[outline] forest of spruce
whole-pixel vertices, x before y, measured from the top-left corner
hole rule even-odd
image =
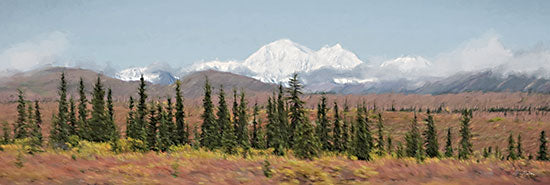
[[[472,123],[475,116],[487,113],[497,113],[506,115],[546,115],[549,107],[496,107],[481,109],[477,107],[447,108],[443,105],[436,107],[381,107],[364,101],[329,101],[326,93],[319,93],[320,97],[314,108],[307,107],[304,100],[303,85],[296,74],[285,84],[280,84],[265,101],[247,97],[246,90],[234,86],[232,92],[225,92],[223,86],[213,87],[205,75],[200,107],[194,107],[199,114],[197,123],[190,123],[180,81],[176,81],[170,97],[149,97],[147,84],[142,75],[135,97],[129,95],[126,101],[114,102],[111,88],[105,87],[99,74],[92,87],[86,87],[84,80],[80,77],[76,97],[69,95],[65,73],[61,73],[59,78],[58,97],[53,115],[44,115],[40,100],[26,100],[24,90],[18,90],[16,106],[16,120],[3,120],[0,150],[0,184],[32,183],[101,184],[132,184],[136,183],[155,184],[251,184],[281,183],[298,184],[384,184],[453,182],[459,184],[507,183],[520,184],[545,184],[550,182],[550,166],[547,139],[544,128],[535,135],[522,135],[520,130],[512,130],[497,140],[506,142],[506,148],[486,144],[489,133],[474,133]],[[400,126],[406,132],[397,132],[387,117],[406,115],[406,127]],[[115,116],[121,108],[125,109],[125,123],[118,122]],[[487,123],[497,123],[507,117],[493,117]],[[51,116],[51,122],[46,127],[45,116]],[[123,104],[120,109],[116,103]]]

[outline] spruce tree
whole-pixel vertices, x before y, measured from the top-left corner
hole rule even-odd
[[[115,115],[113,102],[112,95],[112,91],[110,87],[107,92],[107,116],[106,127],[109,134],[110,134],[109,139],[115,141],[119,139],[120,135],[120,134],[118,131],[117,126],[115,122],[115,118],[114,115]]]
[[[521,134],[518,134],[517,141],[517,148],[516,146],[517,152],[517,157],[521,159],[522,158],[524,158],[523,153],[521,138]]]
[[[146,143],[148,148],[155,151],[158,150],[157,135],[158,126],[159,118],[161,113],[156,111],[159,109],[154,107],[156,107],[154,102],[151,102],[149,113],[149,120],[146,129]]]
[[[293,147],[294,153],[297,158],[304,159],[311,159],[319,156],[319,143],[318,139],[315,134],[314,126],[310,123],[308,117],[305,112],[303,108],[303,102],[298,96],[303,93],[301,91],[302,86],[298,79],[296,72],[293,76],[290,80],[289,84],[290,88],[291,120],[291,124],[294,131],[292,139],[294,139]]]
[[[350,150],[352,147],[350,146],[353,140],[352,139],[352,135],[355,134],[351,132],[351,124],[349,118],[349,107],[346,99],[344,106],[343,113],[344,117],[343,118],[344,120],[342,128],[342,150],[348,152],[350,152]]]
[[[238,126],[236,131],[237,135],[237,142],[239,146],[246,150],[250,147],[250,143],[248,127],[248,126],[247,103],[245,98],[245,94],[243,90],[242,91],[241,89],[239,106],[237,110],[238,112]]]
[[[381,113],[378,114],[378,120],[377,127],[378,133],[377,131],[378,137],[376,147],[377,155],[382,156],[384,153],[384,144],[383,127],[383,121]]]
[[[174,117],[173,110],[172,101],[171,97],[167,97],[166,113],[166,117],[165,121],[167,122],[167,126],[170,140],[172,145],[176,145],[178,143],[179,139],[179,137],[177,137],[177,128],[174,122]]]
[[[41,145],[43,141],[42,129],[43,119],[42,121],[42,116],[40,110],[39,101],[37,100],[35,100],[34,117],[35,120],[33,128],[32,135],[33,137],[37,138],[39,144]]]
[[[288,107],[285,100],[284,95],[284,90],[282,84],[279,84],[277,96],[277,100],[275,108],[276,110],[274,111],[276,114],[275,118],[279,120],[277,122],[279,125],[279,131],[280,137],[282,141],[287,141],[282,143],[282,147],[288,148],[291,147],[293,143],[291,139],[289,139],[293,132],[293,131],[290,126],[288,120]]]
[[[472,110],[463,110],[462,115],[461,126],[460,135],[461,133],[461,138],[459,146],[459,151],[458,158],[461,159],[468,159],[472,154],[473,153],[471,140],[472,136],[470,129],[470,121],[472,118]]]
[[[148,113],[147,106],[147,99],[148,95],[146,93],[146,84],[144,80],[143,75],[141,75],[140,79],[140,83],[138,89],[138,94],[139,98],[136,111],[135,126],[135,128],[136,134],[134,139],[137,139],[146,142],[147,135],[146,131],[146,127],[147,123],[145,119],[146,119]],[[153,108],[150,109],[154,109],[154,106]]]
[[[90,139],[88,133],[89,135],[88,124],[88,115],[87,104],[88,102],[85,91],[85,87],[84,82],[82,78],[80,78],[79,85],[79,94],[78,115],[78,127],[77,125],[78,131],[78,136],[83,139],[88,140]]]
[[[33,134],[34,129],[33,129],[35,125],[34,110],[32,102],[31,103],[30,101],[25,103],[29,106],[27,106],[27,114],[26,112],[27,117],[26,119],[27,137],[33,137],[34,133]]]
[[[3,121],[2,124],[3,135],[2,136],[2,144],[7,144],[11,143],[11,133],[10,135],[11,129],[8,122],[7,121]]]
[[[129,99],[129,104],[128,109],[129,109],[126,121],[126,137],[129,138],[136,138],[137,134],[135,119],[134,99],[131,95]]]
[[[68,114],[67,89],[67,84],[65,78],[65,74],[66,73],[62,72],[58,92],[59,96],[58,105],[58,110],[57,115],[55,115],[52,121],[52,127],[50,130],[50,143],[55,147],[60,147],[65,144],[68,140],[69,133],[68,118]]]
[[[221,147],[224,152],[230,154],[232,154],[236,152],[236,148],[238,144],[237,141],[237,136],[236,138],[234,126],[231,122],[230,115],[225,98],[225,94],[223,88],[224,87],[220,87],[219,96],[218,110],[217,114],[218,120],[217,118],[218,127],[220,128],[220,132],[221,138]]]
[[[184,101],[181,90],[181,81],[177,79],[176,83],[176,87],[175,92],[176,90],[175,105],[176,112],[175,114],[176,126],[176,130],[177,144],[190,144],[189,139],[189,130],[187,130],[187,126],[185,123]]]
[[[406,155],[409,157],[417,157],[419,154],[420,148],[422,148],[421,142],[421,138],[420,133],[418,127],[416,112],[411,122],[410,129],[408,133],[407,132],[405,137],[406,143]]]
[[[437,130],[436,130],[434,121],[432,115],[428,115],[427,119],[425,121],[427,122],[426,126],[427,126],[426,130],[424,132],[425,141],[426,153],[427,156],[432,158],[436,157],[440,157],[439,148],[439,144],[437,138]]]
[[[26,102],[24,98],[24,94],[22,90],[18,89],[18,99],[17,104],[18,102],[17,109],[17,118],[14,129],[14,139],[20,139],[28,137],[27,118]]]
[[[69,135],[73,136],[74,135],[78,136],[77,127],[78,122],[77,124],[76,110],[75,103],[72,97],[69,100],[69,108],[68,121]]]
[[[540,135],[539,142],[540,142],[538,154],[537,152],[537,160],[543,161],[547,161],[549,160],[547,150],[547,140],[545,135],[545,131],[543,130]]]
[[[259,148],[258,144],[259,140],[258,135],[259,130],[260,130],[257,119],[259,108],[257,104],[257,102],[255,102],[253,109],[253,119],[252,123],[253,127],[252,133],[251,144],[252,147],[257,149]]]
[[[218,148],[220,139],[220,135],[219,134],[220,130],[214,116],[213,109],[214,109],[211,95],[212,91],[207,76],[206,78],[204,88],[203,109],[205,110],[201,116],[203,120],[201,127],[200,144],[210,150]]]
[[[369,146],[371,151],[373,150],[375,146],[374,141],[374,137],[373,137],[371,129],[369,123],[371,123],[369,119],[369,111],[368,111],[366,106],[364,102],[363,101],[363,106],[364,108],[362,109],[365,116],[364,118],[365,120],[365,127],[367,135],[367,140],[368,146]]]
[[[233,90],[233,104],[232,108],[233,120],[233,128],[235,128],[235,135],[238,139],[239,135],[239,116],[239,112],[241,112],[237,109],[239,109],[237,95],[237,91],[234,87]]]
[[[333,144],[334,148],[333,148],[335,151],[342,152],[345,150],[344,143],[345,145],[344,136],[342,122],[341,122],[339,114],[339,110],[337,102],[334,102],[334,118],[333,137]]]
[[[365,119],[363,116],[364,110],[363,112],[364,107],[360,106],[357,110],[356,121],[355,125],[356,125],[355,135],[353,143],[353,155],[354,155],[360,160],[371,160],[371,156],[370,155],[372,147],[369,143],[368,139],[370,134],[367,128],[367,122],[366,124]]]
[[[296,72],[290,80],[289,85],[291,88],[289,89],[289,93],[290,95],[289,100],[291,104],[290,109],[290,129],[289,131],[290,135],[289,139],[293,141],[295,143],[296,139],[294,135],[297,131],[298,126],[303,122],[302,117],[303,119],[303,103],[300,99],[302,85],[299,81],[297,77],[297,76]]]
[[[327,113],[328,109],[326,105],[326,96],[323,94],[321,98],[321,102],[318,104],[317,113],[317,124],[316,129],[317,137],[319,138],[320,142],[320,146],[322,150],[328,151],[332,150],[332,142],[330,130],[331,130],[330,124],[328,120]]]
[[[316,157],[319,157],[320,150],[318,138],[316,138],[314,127],[309,121],[307,116],[303,115],[301,119],[302,123],[297,124],[296,132],[294,134],[295,138],[295,142],[293,146],[294,154],[297,158],[302,159],[306,159],[310,160]]]
[[[109,116],[107,112],[106,114],[105,107],[106,109],[105,100],[105,91],[103,88],[103,84],[101,83],[101,79],[98,74],[97,80],[94,86],[93,90],[91,104],[92,102],[92,107],[91,118],[89,122],[90,141],[101,142],[105,142],[110,141],[112,133],[108,126],[110,121],[109,120]]]
[[[267,136],[267,146],[274,149],[273,152],[276,156],[277,155],[281,156],[285,154],[284,148],[284,144],[285,142],[283,136],[283,132],[286,132],[280,126],[276,106],[273,101],[271,97],[268,98],[267,112],[267,116],[268,120],[266,138]]]
[[[447,131],[446,143],[445,148],[445,157],[449,158],[452,157],[453,157],[454,153],[452,145],[452,141],[451,128],[448,128]]]
[[[173,124],[173,123],[168,120],[168,113],[163,109],[161,104],[157,104],[157,112],[159,120],[158,135],[158,149],[163,152],[168,150],[169,147],[173,145],[172,138],[171,139],[172,134],[170,128],[170,124],[174,125]]]
[[[508,139],[508,154],[506,158],[508,160],[517,160],[517,156],[515,152],[516,152],[515,149],[516,149],[515,146],[515,142],[513,136],[513,135],[511,132]]]

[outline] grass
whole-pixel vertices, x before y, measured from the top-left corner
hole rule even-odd
[[[0,184],[73,184],[77,183],[96,184],[241,184],[420,184],[428,183],[435,184],[445,183],[458,184],[541,184],[550,183],[550,163],[530,160],[502,161],[492,158],[477,158],[469,160],[444,159],[428,159],[421,163],[411,158],[399,159],[386,155],[367,162],[349,159],[344,155],[324,155],[313,160],[300,160],[290,156],[281,157],[265,154],[271,152],[264,150],[252,150],[246,159],[239,155],[227,155],[219,152],[194,149],[189,146],[172,147],[169,152],[130,152],[114,153],[108,144],[101,143],[81,142],[79,146],[66,151],[46,148],[44,151],[31,154],[24,152],[24,148],[18,144],[1,145],[4,151],[0,152]]]

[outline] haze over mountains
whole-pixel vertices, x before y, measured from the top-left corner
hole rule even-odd
[[[550,92],[550,85],[546,79],[550,76],[548,70],[550,66],[550,51],[543,49],[536,49],[519,52],[514,52],[504,47],[497,38],[490,37],[484,40],[474,40],[461,47],[450,52],[438,55],[431,61],[421,56],[403,56],[392,59],[362,61],[359,57],[339,44],[323,47],[318,50],[313,50],[287,39],[281,39],[265,45],[242,61],[209,61],[196,63],[186,68],[173,68],[167,65],[156,63],[146,67],[136,67],[122,70],[113,77],[127,81],[136,81],[142,73],[147,81],[157,84],[171,84],[176,80],[196,71],[213,70],[229,72],[250,77],[266,83],[285,83],[294,72],[299,73],[307,92],[327,92],[352,94],[393,92],[400,93],[423,93],[428,94],[457,93],[467,91],[497,91]]]

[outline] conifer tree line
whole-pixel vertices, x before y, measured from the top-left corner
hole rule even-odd
[[[72,137],[95,142],[111,142],[114,146],[121,137],[142,142],[145,146],[144,150],[165,151],[176,145],[190,145],[210,150],[218,150],[229,154],[246,153],[251,149],[271,149],[275,155],[292,155],[301,159],[312,159],[327,153],[339,153],[362,160],[371,160],[376,156],[412,157],[422,162],[427,158],[455,157],[459,159],[470,159],[473,155],[472,135],[470,125],[473,114],[472,110],[463,110],[457,136],[452,135],[453,128],[446,128],[444,147],[440,148],[436,121],[429,112],[421,124],[425,124],[422,131],[415,111],[408,130],[403,136],[403,142],[394,143],[390,130],[385,130],[383,114],[375,108],[371,109],[364,103],[357,103],[353,112],[346,100],[341,111],[337,102],[328,102],[327,97],[322,95],[315,111],[316,115],[315,120],[310,120],[310,110],[306,109],[301,98],[303,86],[298,79],[298,75],[294,74],[286,86],[281,83],[268,99],[266,106],[259,106],[256,101],[250,108],[244,90],[233,89],[228,95],[222,86],[213,88],[206,76],[205,80],[200,129],[187,123],[181,84],[179,80],[175,82],[174,97],[165,97],[161,100],[152,100],[147,93],[147,85],[142,75],[137,91],[137,97],[129,96],[125,133],[121,134],[115,122],[114,105],[111,89],[104,86],[101,76],[97,76],[93,87],[86,87],[81,77],[78,84],[78,98],[68,96],[65,73],[61,73],[58,89],[57,111],[53,116],[48,144],[56,148],[66,148]],[[42,135],[43,124],[39,100],[32,102],[25,100],[23,91],[18,90],[17,117],[12,130],[7,122],[2,123],[2,143],[9,143],[16,139],[31,138],[35,144],[41,146],[44,142]],[[530,159],[549,160],[546,135],[542,130],[539,140],[539,149],[535,156],[525,156],[522,146],[521,135],[510,133],[506,155],[501,154],[499,149],[484,148],[481,154],[485,157],[493,156],[505,160]],[[459,137],[459,143],[453,143],[453,137]],[[217,102],[213,102],[213,96],[217,96]],[[262,118],[261,113],[265,114],[266,122]],[[89,95],[87,89],[92,90]]]

